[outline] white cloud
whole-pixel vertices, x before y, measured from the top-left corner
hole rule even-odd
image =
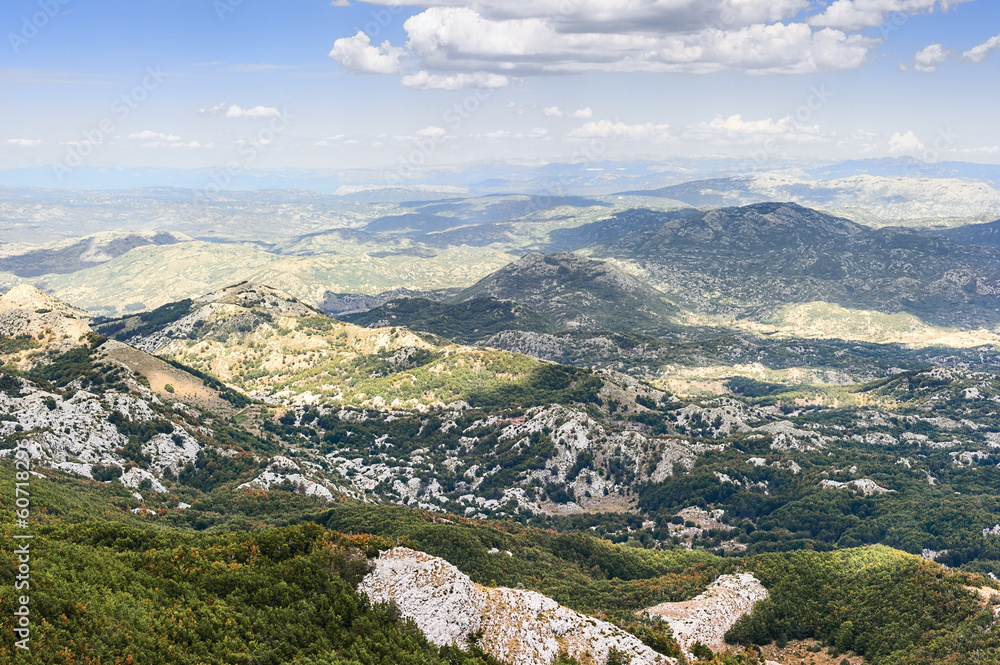
[[[937,10],[946,11],[953,5],[971,1],[972,0],[836,0],[821,13],[807,19],[808,24],[819,27],[832,27],[852,31],[884,25],[890,14],[899,14],[903,16],[919,13],[928,13]]]
[[[631,31],[660,32],[672,31],[682,33],[700,29],[706,26],[727,27],[776,22],[790,19],[809,6],[809,0],[615,0],[611,2],[607,0],[536,0],[532,2],[513,2],[509,0],[480,0],[472,4],[466,0],[417,0],[411,4],[431,8],[463,8],[473,4],[479,14],[490,20],[507,20],[543,18],[556,25],[560,31],[583,33],[618,33]],[[399,6],[401,0],[366,0],[372,4]]]
[[[681,138],[688,140],[707,140],[717,144],[744,143],[757,143],[776,138],[802,143],[828,140],[821,132],[817,125],[807,125],[797,122],[790,116],[774,120],[770,118],[762,120],[744,120],[741,114],[736,114],[726,118],[717,115],[712,121],[699,123],[688,127]]]
[[[329,6],[338,7],[347,7],[351,6],[349,0],[332,0]]]
[[[314,146],[322,147],[326,147],[330,145],[334,142],[340,141],[345,138],[345,134],[339,134],[334,136],[330,136],[320,140],[314,143]]]
[[[204,146],[197,141],[192,141],[187,143],[178,141],[174,142],[156,141],[141,144],[143,148],[179,148],[190,149],[203,148],[210,149],[214,147],[214,144],[206,144]]]
[[[908,131],[904,134],[894,133],[888,143],[889,153],[895,155],[911,155],[922,154],[926,149],[923,143],[917,137],[913,131]]]
[[[875,140],[878,138],[878,134],[867,130],[857,129],[848,132],[837,140],[836,146],[841,147],[850,146],[860,150],[864,153],[868,153],[878,149],[879,145]]]
[[[144,131],[133,133],[128,135],[128,139],[149,140],[158,140],[174,142],[181,140],[180,136],[170,134],[155,132],[151,130],[144,130]]]
[[[226,111],[225,117],[230,118],[236,118],[245,117],[255,119],[274,118],[282,116],[281,111],[274,107],[257,106],[248,109],[244,109],[237,105],[230,105]]]
[[[355,36],[343,38],[336,40],[329,56],[338,62],[351,72],[361,74],[393,74],[399,72],[401,68],[400,59],[405,53],[404,49],[392,46],[387,40],[377,47],[371,44],[370,39],[363,31],[359,31]]]
[[[505,74],[536,74],[594,71],[619,71],[708,72],[728,69],[762,73],[784,72],[789,73],[855,68],[863,64],[877,40],[830,29],[815,31],[803,23],[755,24],[730,28],[704,28],[685,32],[638,29],[632,32],[609,33],[593,25],[595,32],[572,31],[549,17],[490,19],[467,7],[433,7],[406,20],[404,27],[408,35],[407,45],[428,69],[457,71],[480,70]]]
[[[39,145],[43,142],[37,139],[19,138],[15,138],[13,139],[9,139],[5,142],[9,145],[13,145],[21,147],[34,147]]]
[[[225,102],[210,106],[201,107],[197,112],[201,115],[206,116],[215,116],[223,114],[227,108],[227,104]]]
[[[582,139],[595,138],[608,138],[632,140],[645,140],[666,141],[672,138],[669,132],[669,125],[651,123],[628,125],[622,122],[612,122],[604,120],[587,123],[569,133],[569,137]]]
[[[963,57],[975,63],[980,63],[984,61],[992,49],[1000,48],[1000,34],[989,39],[964,52]]]
[[[504,130],[498,130],[482,135],[486,138],[493,139],[549,139],[548,134],[548,129],[537,127],[526,133],[514,133]]]
[[[938,66],[946,62],[952,51],[947,50],[940,44],[936,43],[928,46],[916,53],[914,57],[914,67],[916,71],[925,72],[934,72]]]
[[[511,81],[505,76],[488,72],[460,73],[445,75],[433,75],[426,71],[420,71],[415,74],[410,74],[402,77],[401,82],[403,86],[424,89],[447,90],[456,90],[470,87],[492,89],[507,87]]]
[[[424,137],[437,139],[441,139],[445,137],[447,133],[444,128],[433,126],[429,126],[416,132],[415,135],[419,137]]]
[[[813,19],[814,27],[795,19],[814,4],[809,0],[575,0],[539,0],[530,3],[505,0],[414,0],[424,10],[408,18],[403,25],[407,38],[404,46],[394,46],[387,41],[377,48],[363,32],[336,40],[330,55],[355,73],[402,73],[402,85],[425,89],[453,90],[475,86],[494,88],[508,85],[513,77],[593,71],[618,72],[680,72],[703,73],[725,70],[767,74],[831,71],[861,67],[881,40],[832,28],[851,25],[853,21],[833,20],[839,12],[871,12],[873,21],[894,8],[936,7],[942,0],[839,0]],[[405,71],[400,59],[406,54],[417,60],[417,71]],[[399,7],[399,0],[365,0],[371,3]],[[552,116],[586,118],[590,115]]]
[[[577,119],[587,119],[592,117],[593,115],[592,109],[588,107],[574,111],[563,111],[557,106],[543,108],[543,115],[550,117],[565,117]]]
[[[967,154],[982,154],[993,155],[1000,154],[1000,146],[995,146],[960,149],[956,151]]]

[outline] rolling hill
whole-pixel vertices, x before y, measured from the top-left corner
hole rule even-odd
[[[47,245],[0,245],[0,272],[8,273],[21,277],[35,277],[46,274],[67,274],[107,262],[138,247],[149,245],[169,245],[193,240],[184,234],[169,232],[141,231],[134,232],[106,231],[77,239],[65,240]]]

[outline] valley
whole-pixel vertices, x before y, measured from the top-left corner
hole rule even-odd
[[[156,557],[152,541],[184,542],[192,566],[210,565],[216,551],[265,579],[273,566],[314,566],[332,556],[342,599],[396,643],[449,662],[694,662],[927,662],[996,640],[984,626],[1000,569],[1000,429],[995,249],[897,228],[876,229],[790,203],[716,209],[618,208],[602,200],[566,199],[531,221],[504,222],[527,198],[416,205],[418,212],[378,217],[354,229],[256,243],[207,241],[179,235],[94,236],[46,250],[7,248],[7,267],[20,283],[0,296],[0,457],[25,449],[47,492],[68,498],[41,518],[51,557],[65,556],[86,541],[112,558],[122,581],[141,575],[109,528],[141,539],[143,560]],[[442,589],[442,575],[476,602],[479,614],[449,613],[446,626],[429,603]],[[246,555],[248,544],[283,532],[294,544],[287,554]],[[414,585],[393,586],[400,566],[439,571]],[[102,586],[91,593],[96,607],[119,601]],[[322,614],[321,602],[303,586],[296,597]],[[331,280],[337,262],[352,266],[351,281]],[[122,307],[124,288],[154,294]],[[63,273],[25,268],[48,261],[67,266]],[[314,646],[281,645],[305,658]],[[398,568],[380,583],[381,562]],[[133,282],[140,273],[163,288]]]
[[[988,0],[411,0],[83,2],[20,0],[0,4],[8,49],[0,70],[0,665],[1000,665],[1000,71],[1000,3]]]

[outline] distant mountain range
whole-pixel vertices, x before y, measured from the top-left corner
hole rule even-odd
[[[989,247],[1000,247],[1000,220],[991,222],[966,225],[950,229],[940,230],[929,230],[924,232],[929,236],[946,238],[965,245],[977,245]]]
[[[895,227],[875,229],[790,203],[766,203],[704,212],[632,210],[564,232],[592,242],[584,249],[593,259],[570,253],[528,254],[456,295],[431,297],[450,305],[481,297],[519,302],[563,330],[604,330],[662,335],[678,332],[677,318],[683,310],[740,319],[769,320],[783,306],[823,301],[844,307],[892,314],[904,312],[938,326],[989,327],[1000,324],[1000,251],[992,247],[963,244],[946,236],[959,238],[974,231],[987,240],[997,227],[984,224],[931,234]],[[381,317],[380,312],[351,319],[366,324]],[[545,332],[544,328],[519,326],[511,329]],[[608,259],[630,267],[631,273],[618,268]],[[386,318],[400,317],[410,306]]]
[[[743,207],[713,210],[692,218],[673,220],[632,231],[615,240],[591,248],[594,256],[630,262],[648,275],[650,280],[676,302],[696,311],[719,313],[740,317],[766,318],[774,308],[788,303],[820,301],[890,313],[904,311],[939,325],[990,326],[1000,323],[1000,254],[993,248],[965,246],[948,239],[927,237],[913,230],[890,227],[877,230],[792,204],[767,203]]]
[[[790,201],[805,206],[837,212],[854,220],[877,226],[902,223],[917,226],[926,225],[936,219],[946,221],[951,219],[1000,214],[1000,191],[996,182],[926,173],[917,171],[898,175],[877,175],[861,172],[829,179],[814,179],[770,173],[692,181],[651,190],[632,190],[625,194],[661,197],[682,202],[697,208],[736,206],[772,201]]]

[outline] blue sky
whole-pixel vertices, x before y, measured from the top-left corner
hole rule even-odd
[[[722,156],[761,165],[905,155],[928,161],[949,160],[1000,163],[1000,129],[995,117],[1000,100],[1000,4],[994,0],[835,0],[560,0],[463,2],[438,0],[397,7],[390,1],[161,0],[88,2],[80,0],[6,0],[0,14],[0,169],[37,169],[39,185],[72,186],[77,167],[384,169],[404,176],[423,167],[486,160],[509,160],[539,163],[579,158],[579,154],[597,150],[601,157],[663,160]]]

